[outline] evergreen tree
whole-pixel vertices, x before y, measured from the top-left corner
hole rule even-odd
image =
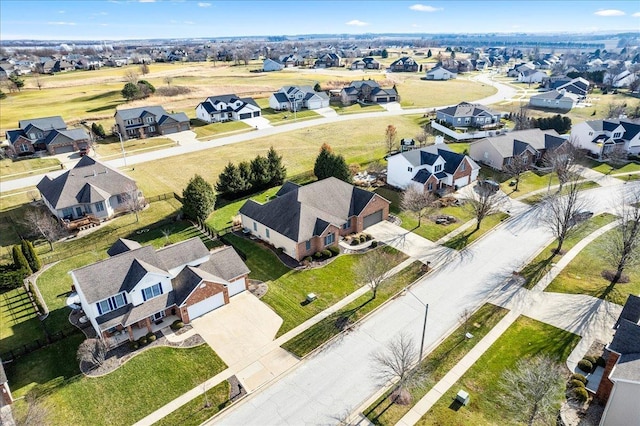
[[[432,57],[432,53],[430,48],[427,53],[427,58],[428,58]]]
[[[252,177],[251,184],[251,189],[256,190],[261,189],[267,186],[271,179],[269,172],[269,164],[267,158],[260,155],[258,155],[251,161],[250,165]]]
[[[30,267],[28,262],[23,253],[20,245],[14,245],[12,251],[13,258],[15,269],[23,271],[24,276],[30,276],[33,272]]]
[[[384,58],[388,58],[388,51],[385,49],[383,49],[381,53],[381,57]]]
[[[245,190],[245,184],[238,168],[232,163],[230,161],[223,171],[219,176],[216,186],[216,191],[221,194],[227,197],[240,193]]]
[[[282,163],[282,156],[279,156],[273,147],[271,147],[268,152],[267,156],[269,172],[270,180],[269,185],[272,186],[281,185],[286,178],[287,173],[286,168]]]
[[[253,179],[251,167],[249,162],[245,161],[239,163],[238,168],[241,177],[242,189],[240,192],[246,192],[250,190]]]
[[[322,146],[314,166],[314,175],[320,180],[330,177],[335,177],[346,182],[351,182],[351,177],[347,163],[342,155],[334,154],[330,146],[325,143]]]
[[[193,220],[199,219],[203,221],[206,220],[214,208],[215,200],[215,195],[212,186],[199,175],[197,174],[192,178],[191,178],[187,186],[183,191],[183,212],[186,217]]]
[[[140,93],[140,89],[139,88],[136,84],[130,83],[126,83],[123,88],[121,92],[122,96],[127,100],[130,101],[137,98],[138,97]]]
[[[319,92],[323,91],[322,90],[320,83],[316,83],[314,86],[314,91]]]
[[[22,240],[21,244],[21,248],[24,255],[32,271],[34,272],[38,271],[41,267],[41,262],[38,255],[35,250],[33,245],[31,241],[27,240]]]
[[[0,99],[5,99],[7,96],[6,92],[5,94],[1,89],[0,92]]]
[[[10,81],[14,84],[18,91],[19,91],[23,88],[25,84],[24,79],[21,79],[18,75],[14,74],[13,74],[9,76],[9,81]]]

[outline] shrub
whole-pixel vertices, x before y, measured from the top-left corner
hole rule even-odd
[[[314,259],[310,256],[308,256],[304,258],[304,262],[311,263],[313,260]]]
[[[578,380],[582,382],[582,383],[586,385],[588,381],[586,377],[584,375],[577,373],[575,373],[571,375],[570,380]]]
[[[587,390],[583,387],[576,387],[571,390],[572,397],[581,402],[585,402],[588,398],[588,394]]]
[[[149,343],[154,342],[157,338],[155,334],[151,333],[150,333],[146,336]]]
[[[148,344],[148,340],[146,336],[142,336],[138,341],[138,342],[140,346],[144,346]]]
[[[583,389],[585,386],[585,382],[584,384],[581,380],[575,379],[573,379],[569,381],[567,386],[570,388],[582,387]]]
[[[284,253],[284,249],[283,247],[279,247],[275,250],[279,253],[277,254],[282,254]]]
[[[130,344],[129,345],[130,349],[135,350],[136,350],[140,347],[138,342],[136,341],[132,341],[128,343]]]
[[[593,365],[589,360],[583,359],[582,360],[578,362],[578,368],[582,371],[589,373],[591,372],[593,368]]]
[[[331,258],[332,256],[332,252],[330,250],[326,249],[321,251],[322,255],[322,256],[326,258]]]
[[[598,366],[604,368],[606,365],[606,360],[601,356],[599,356],[596,360],[596,366]]]
[[[13,259],[15,268],[22,271],[24,277],[31,275],[33,273],[29,265],[20,245],[14,245],[12,251]]]
[[[180,320],[175,320],[170,326],[172,330],[176,331],[184,327],[184,323]]]
[[[322,253],[319,251],[315,253],[314,256],[315,259],[321,259],[322,257]]]
[[[369,234],[365,234],[365,238],[367,242],[368,241],[372,240],[373,237]]]
[[[377,247],[378,243],[378,242],[374,240],[374,241],[371,242],[371,247],[373,248]]]
[[[340,251],[339,247],[335,246],[332,246],[328,248],[330,252],[331,252],[333,256],[337,256],[340,252]]]
[[[597,358],[593,356],[584,356],[583,359],[588,361],[595,365],[596,363]]]
[[[366,236],[365,235],[361,235],[359,238],[360,243],[363,243],[367,241],[366,238]]]
[[[351,246],[354,246],[360,244],[359,239],[353,238],[350,243]]]

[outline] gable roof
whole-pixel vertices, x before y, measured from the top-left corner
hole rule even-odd
[[[36,186],[44,198],[57,210],[85,203],[90,203],[105,199],[125,192],[130,188],[136,188],[135,181],[118,171],[107,166],[88,156],[84,156],[72,169],[52,179],[46,175]]]
[[[219,112],[219,113],[235,111],[234,112],[239,111],[249,105],[256,108],[261,109],[252,98],[241,98],[233,94],[228,94],[226,95],[212,96],[208,97],[201,103],[198,106],[202,105],[208,113]],[[216,108],[216,106],[222,104],[227,107],[221,109]],[[240,101],[239,106],[233,105],[238,101]]]
[[[124,238],[120,238],[107,250],[107,254],[112,257],[125,252],[137,249],[142,247],[138,242]]]
[[[185,113],[178,113],[170,114],[161,106],[146,106],[142,107],[125,109],[118,109],[115,114],[123,120],[136,119],[150,114],[154,116],[156,121],[160,124],[169,117],[179,122],[189,121]]]
[[[204,258],[209,255],[209,251],[199,237],[192,237],[192,238],[162,248],[157,250],[156,253],[159,260],[166,270],[170,270],[182,265],[185,265],[198,259]]]
[[[232,281],[240,277],[249,273],[249,269],[232,246],[226,246],[211,253],[210,259],[206,262],[198,266],[199,269],[221,278],[227,281]]]
[[[561,100],[569,101],[573,102],[573,98],[566,96],[565,91],[552,90],[551,91],[545,92],[531,96],[531,99],[540,99]]]
[[[500,114],[495,111],[482,105],[478,104],[473,104],[466,102],[462,102],[457,105],[440,109],[439,112],[455,117],[467,117],[471,116],[476,117],[481,115],[485,116],[488,115],[494,116]]]
[[[561,138],[555,130],[547,130],[543,131],[538,128],[524,130],[514,131],[501,135],[482,139],[473,143],[479,143],[483,141],[488,141],[493,147],[504,158],[508,158],[520,154],[525,151],[524,145],[529,146],[537,151],[556,148],[564,143],[565,139]]]
[[[63,120],[61,116],[53,116],[49,117],[31,119],[19,120],[19,128],[24,130],[31,126],[44,131],[55,129],[59,130],[64,129],[67,127]]]
[[[333,224],[340,227],[351,216],[359,215],[372,198],[380,196],[373,193],[353,186],[334,177],[330,177],[301,187],[295,188],[290,187],[288,191],[280,196],[264,204],[260,204],[252,200],[248,200],[240,209],[240,213],[256,221],[294,241],[299,242],[308,240],[314,236],[318,235],[319,229],[327,229],[323,225]]]
[[[630,294],[627,299],[619,316],[619,317],[614,326],[617,329],[622,320],[626,320],[636,324],[640,324],[640,297]]]
[[[625,319],[622,319],[619,324],[615,334],[611,342],[608,347],[611,350],[622,355],[627,354],[640,353],[640,325],[631,322]]]

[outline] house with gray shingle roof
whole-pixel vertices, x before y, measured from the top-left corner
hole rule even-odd
[[[436,120],[443,121],[455,127],[472,127],[476,128],[491,127],[500,123],[500,113],[482,105],[478,104],[473,104],[466,102],[462,102],[457,105],[443,108],[436,111]]]
[[[240,121],[261,116],[261,109],[252,98],[240,98],[233,94],[228,95],[212,96],[199,104],[196,108],[196,115],[198,119],[210,123],[233,121]]]
[[[517,79],[519,82],[530,83],[541,83],[548,79],[548,75],[546,72],[535,69],[531,70],[532,69],[524,69],[518,73]]]
[[[469,156],[475,161],[484,164],[498,170],[503,170],[505,166],[511,162],[514,157],[519,156],[525,161],[525,164],[535,164],[547,151],[556,149],[566,143],[566,139],[560,137],[555,130],[547,130],[543,131],[538,128],[510,132],[498,136],[485,138],[472,142],[469,147]]]
[[[67,129],[67,126],[60,116],[20,120],[18,124],[18,129],[6,131],[6,138],[9,144],[7,151],[10,156],[29,155],[41,151],[46,151],[50,154],[58,154],[68,152],[72,152],[88,148],[91,142],[88,133],[82,128]]]
[[[554,89],[550,91],[544,92],[531,96],[529,102],[530,106],[551,109],[558,109],[567,111],[573,108],[574,104],[578,102],[578,96],[571,93],[567,93],[563,88],[559,91]]]
[[[380,63],[372,57],[364,57],[364,58],[353,61],[350,67],[353,70],[377,69],[380,69]]]
[[[239,211],[244,229],[258,238],[280,249],[289,256],[299,261],[328,247],[337,245],[340,237],[348,234],[361,232],[369,226],[387,219],[389,210],[389,201],[372,192],[361,189],[332,177],[303,186],[287,183],[279,191],[276,198],[264,204],[249,199]]]
[[[43,177],[37,185],[44,203],[52,213],[61,220],[76,220],[91,214],[102,221],[127,208],[131,196],[143,197],[141,193],[137,188],[135,181],[117,170],[109,167],[88,156],[84,156],[73,168],[53,178],[47,176]]]
[[[426,80],[446,80],[453,79],[457,78],[457,70],[453,71],[445,68],[442,66],[438,65],[425,72],[427,73],[425,75]]]
[[[314,68],[323,68],[338,67],[342,66],[342,58],[338,54],[334,53],[325,53],[320,56],[314,63]]]
[[[638,404],[638,397],[640,390],[640,298],[630,294],[614,327],[616,330],[613,339],[605,349],[603,356],[606,361],[605,368],[595,396],[600,403],[606,404],[601,420],[600,425],[607,426],[636,424],[640,416],[640,404]]]
[[[401,57],[390,64],[389,70],[393,72],[416,72],[419,70],[419,66],[417,62],[413,58],[409,57]]]
[[[269,107],[275,110],[301,111],[303,108],[311,110],[327,107],[329,106],[329,96],[324,92],[317,92],[310,86],[284,86],[269,97]]]
[[[183,131],[189,130],[190,124],[189,119],[185,113],[167,113],[162,106],[146,106],[141,107],[117,110],[114,116],[116,123],[117,130],[124,140],[135,138],[145,138],[154,136],[171,134]]]
[[[640,120],[636,119],[605,119],[603,120],[590,120],[574,125],[571,130],[571,141],[578,148],[587,150],[593,155],[601,158],[605,158],[613,152],[623,151],[629,154],[637,155],[640,154]]]
[[[198,236],[157,250],[150,246],[141,246],[128,240],[120,240],[108,251],[114,255],[106,259],[70,272],[76,290],[84,313],[98,335],[112,345],[137,338],[161,327],[166,327],[177,319],[186,323],[228,303],[232,297],[247,289],[247,277],[250,271],[232,247],[226,247],[210,252]]]
[[[382,103],[399,101],[399,97],[395,88],[383,88],[374,80],[368,79],[370,80],[361,80],[353,81],[346,87],[342,89],[340,93],[341,101],[343,105],[350,105],[357,102],[372,103]]]
[[[404,189],[411,185],[416,185],[429,192],[444,191],[452,191],[474,182],[477,178],[480,168],[469,156],[457,153],[447,148],[445,144],[438,144],[403,152],[388,157],[387,178],[387,183],[398,188]]]

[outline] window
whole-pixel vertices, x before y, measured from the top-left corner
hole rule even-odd
[[[253,230],[256,231],[257,231],[257,223],[255,222],[253,222]]]
[[[102,315],[117,309],[123,306],[127,303],[125,293],[120,293],[116,295],[104,300],[100,301],[96,304],[99,314]]]
[[[146,120],[147,123],[152,123],[154,122],[154,118],[152,117],[147,117]]]
[[[265,230],[266,236],[268,238],[270,238],[270,232],[268,228]]]
[[[309,240],[307,240],[305,244],[305,250],[307,251],[311,250],[311,241]]]
[[[36,133],[30,133],[29,136],[31,140],[36,139]]]
[[[101,212],[105,210],[104,202],[100,201],[101,202],[95,203],[95,208],[96,212]]]
[[[435,173],[440,172],[442,169],[442,165],[436,165],[434,168]]]
[[[463,171],[467,170],[466,169],[466,163],[464,160],[461,164],[460,170]]]
[[[427,187],[428,191],[432,191],[433,189],[433,183],[429,183]]]
[[[44,136],[42,132],[38,132],[37,135],[39,140],[40,139],[44,137],[42,136]]]
[[[347,221],[343,224],[342,229],[346,229],[345,230],[349,228],[350,226],[351,219],[347,219]]]
[[[324,245],[327,246],[333,244],[335,240],[335,235],[332,233],[325,236],[324,241]]]
[[[155,126],[149,126],[148,129],[149,132],[155,132],[156,128],[155,130]]]
[[[21,144],[20,147],[20,151],[23,152],[29,152],[29,146],[26,144]]]
[[[589,132],[589,136],[592,136],[593,134],[593,132]]]
[[[618,132],[614,133],[613,137],[615,138],[619,138],[623,135],[622,134],[621,132]]]
[[[146,301],[162,294],[162,287],[160,283],[159,283],[149,287],[148,287],[142,290],[143,300]]]
[[[73,215],[73,209],[71,208],[64,208],[62,212],[63,216],[63,218],[71,218]]]
[[[412,167],[409,167],[407,168],[408,172],[412,172]]]

